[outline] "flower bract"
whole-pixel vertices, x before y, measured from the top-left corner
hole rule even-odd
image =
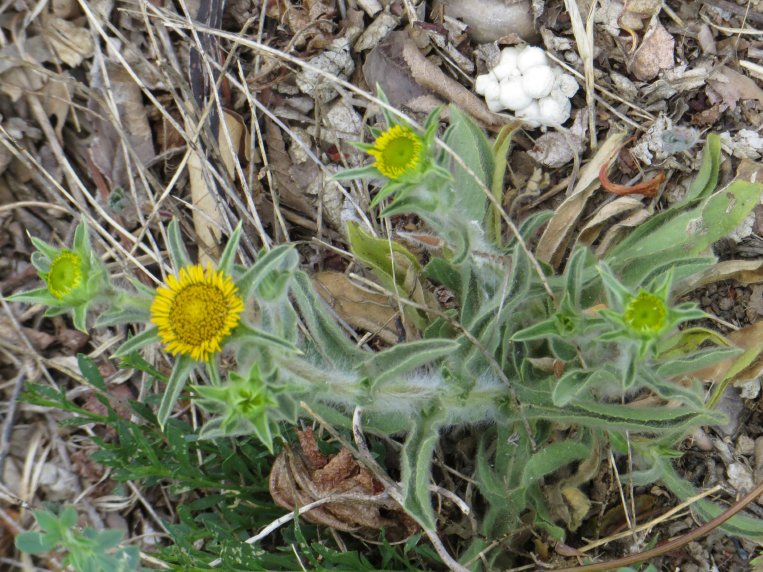
[[[205,271],[200,265],[193,265],[181,269],[178,276],[169,276],[166,287],[159,287],[150,309],[151,320],[158,328],[158,335],[170,353],[186,355],[197,361],[208,361],[214,353],[221,351],[221,343],[239,323],[244,304],[232,279],[223,272],[208,266]]]
[[[49,272],[45,273],[43,276],[51,295],[58,299],[62,298],[78,287],[82,282],[82,260],[79,255],[70,250],[62,250],[60,254],[51,261]]]
[[[408,127],[401,125],[395,125],[383,133],[376,139],[372,148],[367,151],[376,159],[374,165],[382,175],[392,180],[398,179],[403,175],[411,173],[416,170],[421,163],[423,144],[421,137]]]
[[[625,309],[624,317],[627,324],[635,331],[641,333],[654,333],[659,331],[665,326],[668,313],[665,302],[659,297],[646,291],[642,291],[630,301]]]

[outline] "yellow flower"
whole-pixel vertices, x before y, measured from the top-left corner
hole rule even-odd
[[[49,291],[54,297],[60,299],[69,293],[80,285],[82,280],[82,260],[80,256],[69,250],[62,250],[59,255],[54,258],[51,263],[49,272],[43,275]]]
[[[390,179],[395,180],[417,168],[421,161],[423,143],[421,138],[410,128],[400,125],[396,125],[383,133],[375,140],[374,146],[367,152],[376,159],[374,165],[382,175]]]
[[[237,287],[229,276],[208,266],[205,272],[201,265],[193,265],[181,269],[178,277],[170,276],[167,281],[167,286],[158,288],[150,310],[151,320],[158,328],[158,334],[168,351],[174,355],[181,354],[188,356],[197,361],[208,361],[214,353],[221,351],[221,343],[239,323],[244,304],[237,291]]]
[[[638,295],[631,300],[626,307],[624,317],[627,324],[634,330],[641,333],[650,333],[657,332],[662,329],[666,322],[667,314],[667,309],[663,300],[659,297],[653,294],[641,290]]]

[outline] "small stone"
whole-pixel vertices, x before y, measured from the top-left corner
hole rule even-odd
[[[709,296],[705,295],[700,299],[700,303],[702,307],[706,307],[710,306],[711,302],[711,298]]]
[[[734,305],[734,301],[732,299],[728,298],[722,298],[719,303],[719,307],[722,311],[726,311],[730,310],[733,306]]]
[[[735,462],[728,465],[727,472],[729,482],[734,489],[741,494],[745,494],[753,489],[755,485],[753,479],[752,470],[744,464],[739,462]]]

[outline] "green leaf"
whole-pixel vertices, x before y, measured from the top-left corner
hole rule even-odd
[[[482,129],[477,126],[470,117],[454,105],[449,106],[451,124],[444,134],[444,141],[474,174],[471,174],[456,162],[452,160],[452,169],[454,176],[453,187],[456,191],[456,203],[453,208],[463,220],[481,223],[485,220],[487,198],[479,182],[490,191],[496,167],[494,160],[493,150]]]
[[[557,321],[552,318],[539,322],[521,330],[512,335],[511,340],[514,341],[528,341],[540,339],[545,339],[550,337],[559,335]]]
[[[57,545],[50,535],[43,535],[37,532],[22,532],[16,536],[15,541],[16,548],[25,553],[33,555],[43,554],[51,551]]]
[[[759,542],[763,542],[763,520],[757,517],[752,517],[741,515],[736,515],[720,526],[720,530],[733,535],[750,538]],[[667,459],[658,459],[657,463],[662,467],[662,481],[667,488],[681,500],[687,500],[695,497],[699,494],[696,488],[687,481],[680,477]],[[692,504],[693,510],[697,512],[703,520],[708,521],[721,514],[727,507],[722,508],[715,504],[703,499]]]
[[[292,271],[296,266],[298,261],[298,257],[296,252],[292,246],[288,244],[283,244],[276,247],[267,252],[261,251],[255,264],[244,273],[236,282],[239,289],[240,296],[245,300],[259,287],[262,282],[270,277],[273,272]]]
[[[228,275],[232,275],[234,261],[237,253],[242,231],[242,223],[239,222],[230,236],[218,262],[218,269]]]
[[[134,308],[126,308],[118,310],[109,310],[97,316],[94,323],[94,328],[99,328],[124,324],[133,324],[150,321],[150,313],[143,308]]]
[[[73,250],[82,256],[87,256],[91,250],[88,226],[85,218],[82,218],[75,230],[73,241]]]
[[[139,334],[136,335],[129,338],[120,346],[112,356],[112,357],[117,358],[123,357],[151,343],[159,342],[158,329],[156,326],[151,326]]]
[[[18,293],[5,297],[5,300],[12,302],[22,302],[36,304],[40,304],[48,306],[57,306],[60,304],[60,300],[52,296],[46,287],[44,287]]]
[[[403,505],[407,513],[426,529],[433,531],[436,527],[436,519],[432,507],[429,487],[431,476],[431,468],[434,449],[439,439],[439,430],[442,419],[442,414],[435,413],[422,416],[414,425],[407,437],[401,452],[401,477],[403,492]]]
[[[79,331],[87,334],[88,330],[86,324],[86,320],[88,307],[88,303],[82,303],[77,305],[72,308],[72,321],[75,328]]]
[[[52,260],[57,257],[61,253],[61,249],[54,247],[46,242],[36,237],[30,235],[30,239],[34,247],[49,259]]]
[[[335,181],[371,178],[381,178],[382,176],[376,167],[372,165],[367,166],[347,169],[338,172],[330,178]]]
[[[87,381],[92,385],[103,392],[107,391],[106,385],[98,367],[93,360],[84,354],[80,353],[76,355],[78,363],[81,372]]]
[[[177,357],[175,364],[169,379],[157,413],[157,421],[163,430],[179,397],[196,362],[187,356],[182,355]]]
[[[59,526],[63,529],[71,529],[77,524],[78,518],[77,512],[73,506],[67,506],[61,513],[59,517]]]
[[[325,359],[336,366],[352,363],[362,362],[368,357],[367,353],[356,347],[338,326],[334,317],[328,311],[325,303],[316,293],[306,273],[300,271],[295,273],[293,284],[292,293],[305,323],[310,333],[312,342]]]
[[[119,545],[123,537],[123,531],[116,529],[106,529],[99,532],[95,538],[95,543],[98,550],[106,551]]]
[[[687,203],[697,199],[701,199],[713,192],[717,184],[718,178],[721,154],[721,142],[720,137],[716,134],[712,133],[707,135],[701,166],[684,199],[683,202]]]
[[[400,376],[412,370],[451,354],[459,349],[459,343],[453,340],[441,339],[432,339],[403,343],[375,354],[362,365],[361,371],[373,381],[374,387],[378,387],[386,381]]]
[[[290,354],[302,354],[301,350],[290,341],[276,335],[247,324],[241,323],[234,331],[230,337],[230,341],[250,341],[256,344],[262,344],[279,351]]]
[[[674,358],[659,365],[656,371],[657,376],[664,378],[669,378],[699,370],[708,367],[726,359],[734,357],[744,352],[739,348],[719,348],[711,350],[703,350],[696,353],[687,355],[682,358]]]
[[[525,464],[521,479],[522,486],[526,487],[533,484],[537,484],[539,480],[571,462],[587,458],[591,453],[591,445],[567,439],[561,442],[551,443],[530,457],[529,461]]]
[[[54,534],[59,534],[62,528],[59,517],[51,512],[45,510],[33,511],[38,524],[43,531]]]
[[[586,264],[589,252],[587,248],[582,247],[576,249],[572,254],[565,268],[564,274],[565,278],[566,292],[574,308],[579,308],[581,304],[581,300],[583,279],[583,271]]]
[[[173,219],[168,225],[167,230],[168,249],[172,262],[173,267],[176,272],[183,268],[191,265],[190,257],[184,245],[182,237],[177,219]]]
[[[497,204],[501,204],[504,193],[504,179],[507,163],[507,156],[512,140],[512,136],[520,124],[514,123],[502,127],[492,147],[493,160],[494,164],[494,171],[492,175],[492,192],[493,196],[496,200]],[[492,213],[491,227],[489,235],[490,239],[496,246],[500,246],[501,238],[501,215],[500,210],[491,203],[488,210]]]
[[[592,372],[580,370],[574,370],[564,373],[556,383],[552,392],[552,399],[555,406],[564,407],[572,401],[579,395],[583,394],[587,395],[589,390],[602,384],[606,384],[612,387],[621,385],[620,380],[610,371],[604,369],[600,369]]]
[[[619,271],[624,282],[628,284],[637,283],[653,270],[656,259],[666,265],[672,265],[672,261],[696,256],[706,251],[713,243],[727,235],[738,226],[759,202],[763,189],[763,184],[756,184],[743,181],[734,181],[728,186],[712,195],[702,204],[663,222],[660,226],[651,229],[648,235],[639,236],[639,241],[631,241],[637,230],[607,255],[607,259],[612,266]]]

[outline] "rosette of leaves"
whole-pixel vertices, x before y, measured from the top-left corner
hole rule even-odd
[[[95,304],[106,303],[113,294],[110,284],[109,276],[104,264],[92,248],[86,223],[83,219],[76,227],[71,249],[55,247],[36,237],[29,237],[37,250],[32,254],[31,261],[46,286],[12,295],[6,298],[10,301],[42,304],[48,307],[45,316],[53,316],[71,312],[74,326],[80,331],[88,333],[86,321],[88,310]]]

